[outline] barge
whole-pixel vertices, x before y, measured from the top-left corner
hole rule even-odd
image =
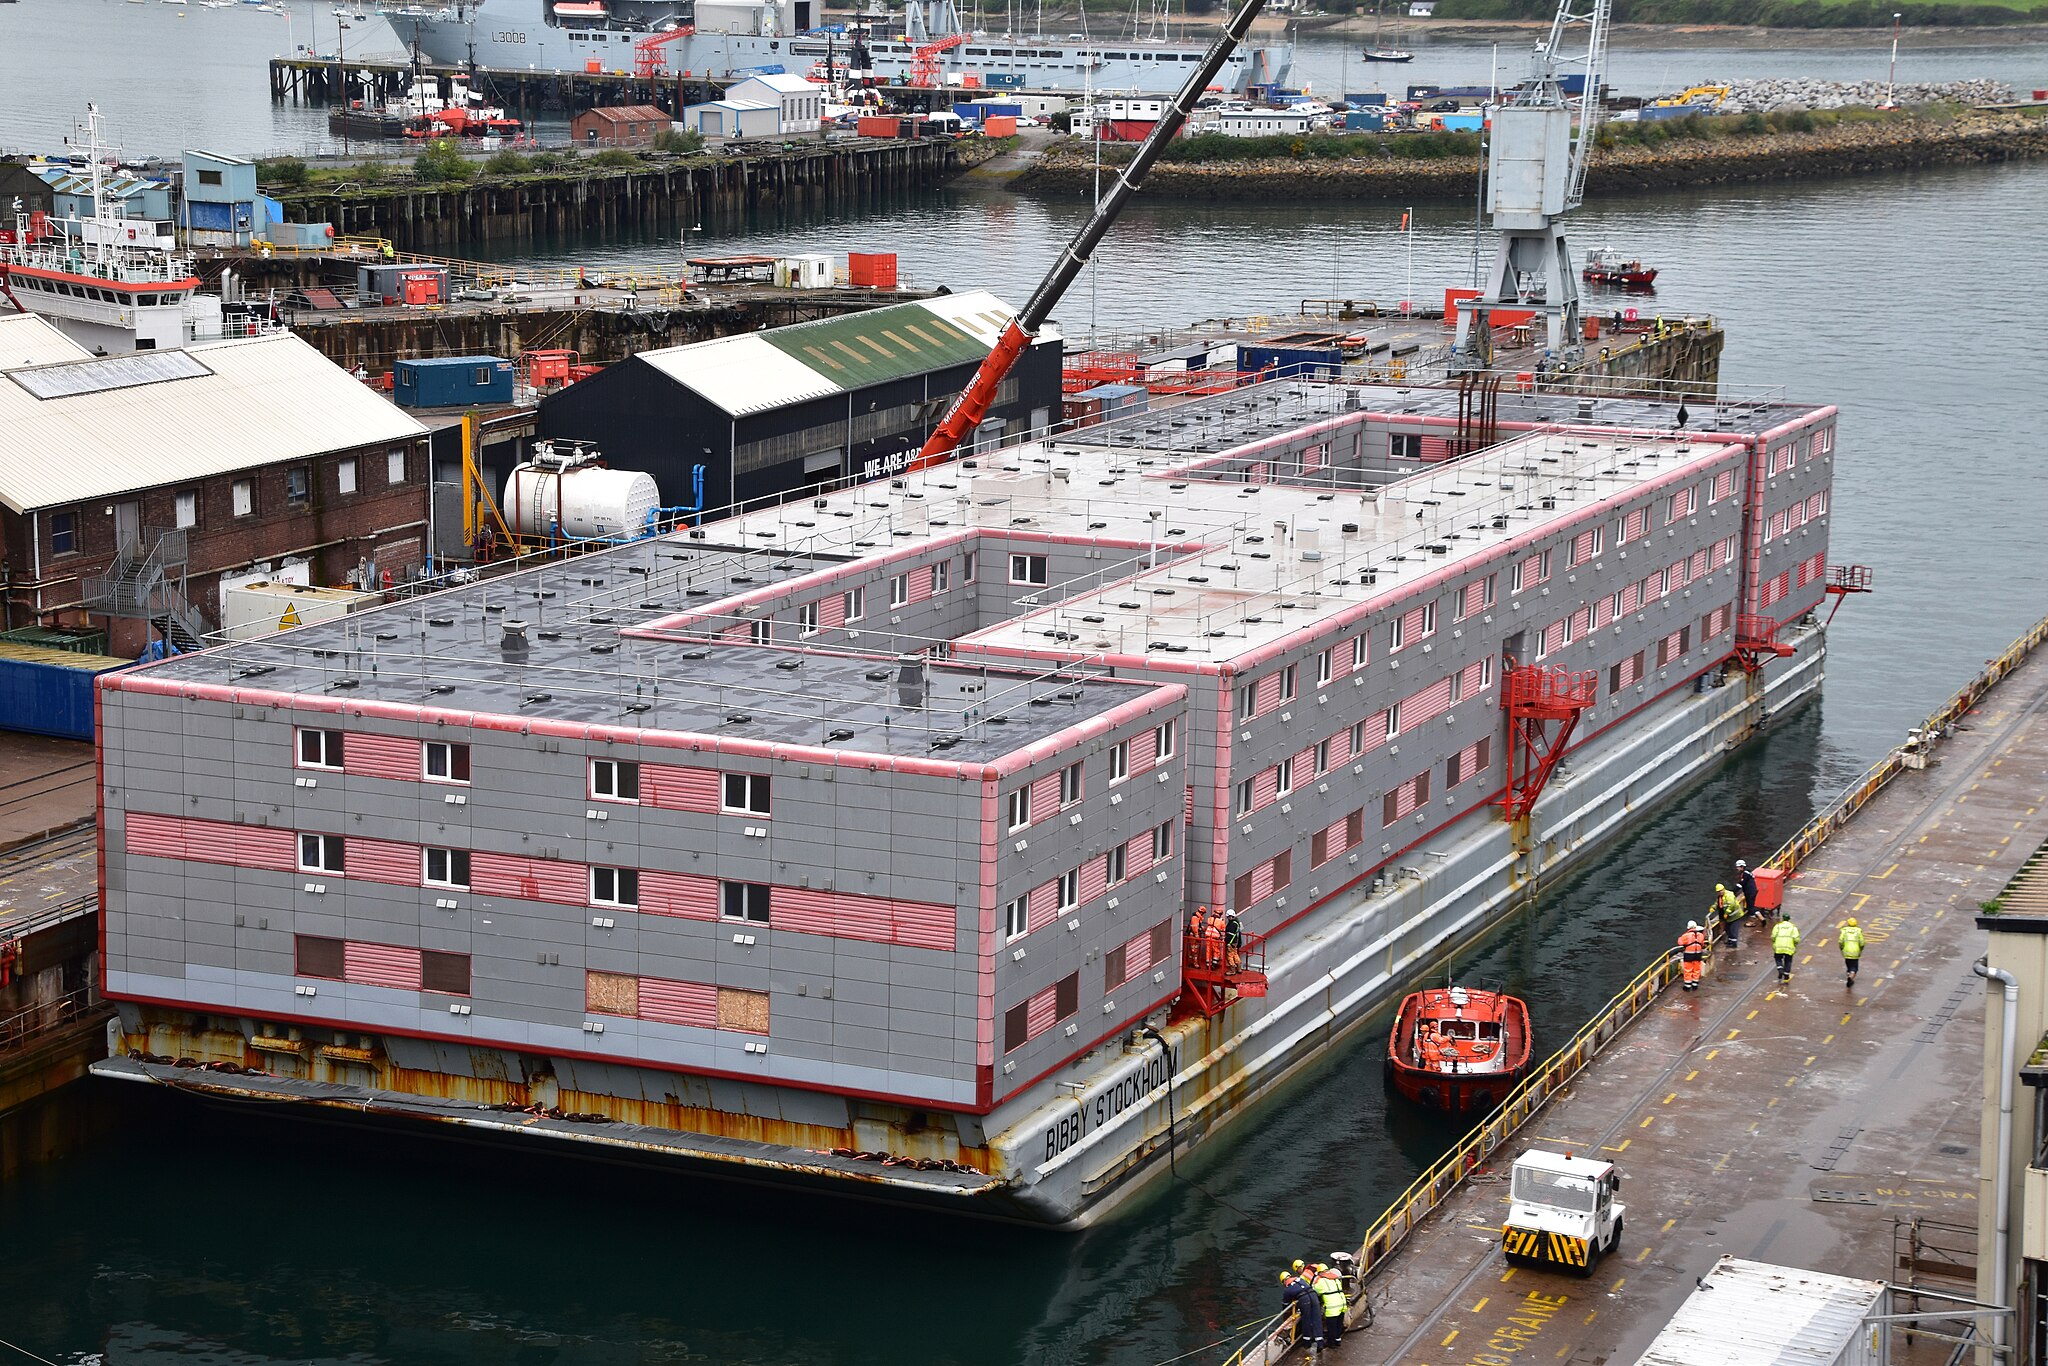
[[[1101,1219],[1415,984],[1531,901],[1539,887],[1821,687],[1835,409],[1780,401],[1698,406],[1686,432],[1672,403],[1510,392],[1478,431],[1454,389],[1278,381],[557,561],[420,600],[127,671],[99,683],[104,992],[119,1010],[100,1075],[232,1099],[292,1102],[338,1123],[431,1126],[517,1145],[1074,1228]],[[1219,971],[1183,943],[1192,912],[1236,910],[1246,946]]]

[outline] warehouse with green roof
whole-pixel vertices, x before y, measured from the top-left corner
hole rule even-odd
[[[704,506],[717,508],[848,477],[876,477],[900,471],[972,376],[1014,313],[1008,305],[985,291],[972,291],[757,332],[640,353],[541,401],[538,433],[545,438],[591,442],[613,468],[643,471],[655,478],[665,505],[694,504],[701,466]],[[1013,367],[976,439],[981,449],[1020,440],[1058,420],[1061,395],[1061,342],[1048,330]]]

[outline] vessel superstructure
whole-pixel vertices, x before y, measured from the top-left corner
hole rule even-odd
[[[796,1182],[1056,1224],[1088,1223],[1124,1200],[1179,1147],[1203,1142],[1450,951],[1486,933],[1561,867],[1607,840],[1820,684],[1835,410],[1781,402],[1707,408],[1704,431],[1679,431],[1676,404],[1529,394],[1503,399],[1495,441],[1473,450],[1452,390],[1281,381],[555,563],[419,601],[111,676],[101,684],[106,992],[121,1010],[105,1075],[480,1130],[744,1178]],[[1514,740],[1501,701],[1508,669],[1532,664],[1592,679],[1587,711],[1559,769],[1516,821],[1501,817]],[[1258,945],[1265,993],[1178,1015],[1187,913],[1229,905]]]
[[[636,44],[683,27],[694,31],[663,44],[661,58],[668,70],[722,78],[770,67],[806,76],[820,62],[857,65],[879,82],[901,84],[919,75],[921,51],[941,84],[959,86],[969,72],[984,86],[1050,91],[1172,92],[1203,54],[1204,45],[1153,38],[991,34],[966,30],[951,0],[907,0],[900,24],[850,36],[823,33],[823,7],[812,0],[607,0],[573,4],[544,0],[466,0],[439,8],[409,5],[381,10],[400,37],[430,61],[502,69],[583,69],[593,61],[603,69],[634,71]],[[1291,65],[1291,51],[1254,49],[1233,54],[1218,82],[1234,94],[1254,83],[1284,83]]]

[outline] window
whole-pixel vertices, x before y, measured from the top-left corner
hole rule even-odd
[[[950,589],[951,560],[941,560],[932,565],[932,593],[937,594],[946,592]]]
[[[434,741],[423,742],[423,777],[430,781],[467,784],[470,780],[470,746],[466,744]]]
[[[1109,849],[1104,856],[1105,864],[1105,878],[1107,885],[1114,886],[1125,881],[1127,877],[1126,866],[1126,846],[1119,844]]]
[[[1369,657],[1369,634],[1362,634],[1351,641],[1352,661],[1353,670],[1361,669],[1367,664]]]
[[[978,557],[976,552],[967,552],[963,557],[963,581],[967,583],[973,583],[977,581],[978,575]]]
[[[466,889],[470,886],[470,853],[465,850],[430,847],[424,850],[423,881],[430,886]]]
[[[1494,605],[1497,575],[1488,574],[1484,578],[1467,583],[1456,599],[1454,619],[1461,621],[1486,611]]]
[[[1254,718],[1257,712],[1257,682],[1247,682],[1239,686],[1237,712],[1239,721],[1247,721]]]
[[[1112,746],[1109,755],[1109,781],[1112,785],[1124,781],[1129,775],[1129,741],[1124,741]]]
[[[175,524],[178,529],[195,527],[197,520],[197,491],[184,491],[174,494]]]
[[[1390,739],[1396,737],[1400,732],[1401,704],[1397,702],[1389,706],[1386,711],[1386,738]]]
[[[905,606],[909,603],[909,574],[898,574],[889,580],[889,593],[890,607],[893,609]]]
[[[1162,763],[1174,755],[1177,735],[1177,722],[1170,720],[1155,728],[1155,760]]]
[[[1031,821],[1031,789],[1027,786],[1013,790],[1008,796],[1008,828],[1013,831],[1028,827]]]
[[[736,773],[725,773],[722,780],[722,811],[767,816],[771,812],[769,775]]]
[[[621,802],[638,802],[640,797],[640,766],[638,762],[597,759],[591,761],[591,795],[597,800]]]
[[[1394,620],[1391,627],[1390,650],[1398,651],[1433,634],[1436,628],[1436,607],[1434,603],[1428,603],[1410,610]]]
[[[751,621],[748,628],[750,644],[758,645],[767,645],[773,643],[773,618],[762,617]]]
[[[1004,1048],[1006,1052],[1016,1049],[1029,1041],[1029,1001],[1019,1004],[1004,1013]]]
[[[1054,1012],[1055,1022],[1068,1018],[1078,1012],[1078,973],[1073,973],[1056,983],[1054,989]]]
[[[1280,694],[1282,702],[1294,700],[1298,694],[1298,665],[1288,664],[1281,671],[1281,685]]]
[[[801,604],[798,609],[799,636],[806,637],[816,634],[819,628],[819,612],[817,602]]]
[[[1152,833],[1152,852],[1154,863],[1159,862],[1171,857],[1173,852],[1173,825],[1170,821],[1157,826]]]
[[[452,995],[469,995],[471,988],[471,956],[467,954],[422,950],[421,955],[421,990]]]
[[[1287,796],[1294,788],[1294,759],[1290,757],[1281,761],[1276,768],[1277,777],[1276,796]]]
[[[1330,683],[1334,675],[1333,649],[1325,649],[1318,654],[1317,661],[1317,680],[1318,686],[1324,686]]]
[[[721,913],[724,919],[745,921],[760,924],[768,924],[770,920],[770,887],[765,884],[731,881],[721,882]]]
[[[844,620],[848,624],[861,620],[865,613],[865,590],[863,586],[843,593]]]
[[[638,903],[638,870],[607,867],[591,867],[590,872],[590,899],[592,904],[634,908]]]
[[[1015,585],[1032,585],[1041,586],[1048,583],[1048,557],[1043,555],[1011,554],[1009,582]]]
[[[202,169],[197,172],[199,184],[206,186],[223,186],[223,172],[216,170],[208,170]]]
[[[343,732],[302,728],[297,734],[297,764],[301,767],[340,769],[344,766]]]
[[[1247,777],[1237,785],[1235,810],[1238,817],[1250,814],[1254,808],[1256,793],[1256,779]]]
[[[1080,870],[1075,868],[1060,875],[1057,886],[1057,909],[1062,914],[1077,910],[1079,903],[1079,886]]]
[[[284,471],[284,480],[286,495],[288,503],[299,504],[307,501],[309,493],[309,483],[307,467],[301,466]]]
[[[295,935],[295,975],[341,980],[345,971],[345,943],[342,939],[305,935]]]
[[[248,516],[253,512],[253,485],[251,480],[235,480],[232,486],[232,514],[237,517]]]
[[[299,867],[303,871],[340,873],[344,871],[343,842],[341,836],[318,834],[300,834],[299,839]]]
[[[50,519],[50,535],[52,552],[59,555],[74,553],[78,550],[78,519],[76,511],[52,512]]]
[[[387,453],[387,484],[402,484],[406,477],[406,452],[402,449],[396,449]]]
[[[1077,762],[1062,768],[1060,775],[1060,802],[1062,809],[1082,801],[1084,790],[1083,784],[1084,770],[1083,763]]]
[[[1551,551],[1544,550],[1521,561],[1513,569],[1511,591],[1518,593],[1542,583],[1550,577],[1551,567]]]
[[[337,475],[338,491],[342,494],[351,494],[357,491],[357,475],[358,471],[357,460],[352,457],[343,457],[337,463]]]
[[[1330,768],[1331,740],[1326,738],[1318,743],[1315,747],[1314,762],[1315,775],[1319,776],[1328,772]]]
[[[1027,933],[1028,925],[1028,898],[1020,897],[1007,903],[1004,909],[1004,925],[1006,941],[1014,941]]]

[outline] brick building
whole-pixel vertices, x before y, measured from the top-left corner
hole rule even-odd
[[[337,586],[366,559],[397,579],[425,561],[429,480],[425,428],[290,333],[128,356],[95,359],[37,317],[22,315],[0,321],[0,630],[35,624],[89,625],[108,632],[110,653],[135,655],[165,637],[184,646],[217,625],[222,582],[284,577]]]
[[[657,134],[672,127],[671,115],[658,107],[642,105],[590,109],[576,116],[571,123],[572,139],[577,146],[638,148],[650,146]]]

